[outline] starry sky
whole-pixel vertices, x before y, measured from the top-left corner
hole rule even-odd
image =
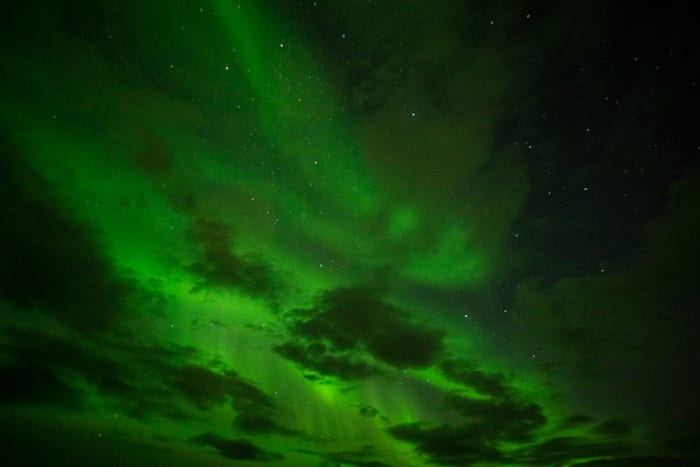
[[[12,465],[101,466],[650,466],[695,465],[700,461],[700,399],[695,384],[700,301],[695,290],[700,260],[700,189],[696,26],[688,8],[669,2],[646,8],[637,2],[543,1],[222,0],[122,2],[17,1],[3,7],[0,33],[0,438]]]

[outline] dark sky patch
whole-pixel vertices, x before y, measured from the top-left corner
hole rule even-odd
[[[545,352],[538,355],[537,364],[554,378],[576,378],[581,400],[599,400],[600,394],[617,395],[609,400],[608,409],[617,411],[615,416],[635,413],[654,425],[665,419],[663,431],[672,432],[686,425],[688,413],[698,407],[696,394],[685,390],[686,382],[691,379],[698,359],[696,353],[691,350],[698,338],[698,316],[681,311],[696,309],[698,301],[688,280],[698,275],[697,237],[690,234],[697,229],[700,194],[697,173],[689,173],[669,188],[667,204],[663,215],[645,229],[645,242],[639,245],[639,258],[624,270],[610,271],[602,267],[597,271],[583,276],[562,278],[548,287],[535,280],[525,281],[516,288],[514,330],[518,347],[530,353]],[[547,335],[547,345],[538,344],[541,335]]]
[[[632,431],[633,425],[629,420],[616,419],[606,421],[595,426],[592,430],[596,433],[608,437],[627,437]]]
[[[0,366],[0,378],[7,383],[0,386],[0,405],[25,405],[23,404],[58,406],[76,409],[82,405],[82,392],[68,384],[56,373],[40,366],[33,366],[29,364],[20,364],[14,363],[7,366]]]

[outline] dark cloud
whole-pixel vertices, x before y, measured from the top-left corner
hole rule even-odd
[[[262,449],[246,439],[227,439],[209,432],[191,438],[192,443],[208,446],[216,449],[221,456],[233,460],[243,460],[267,462],[270,461],[279,461],[284,459],[283,455],[278,453]]]
[[[276,410],[276,404],[272,398],[253,384],[247,381],[234,371],[227,370],[220,373],[197,365],[189,364],[181,367],[171,368],[163,368],[163,376],[169,381],[172,388],[187,398],[200,409],[206,409],[216,405],[220,405],[229,400],[233,409],[244,414],[249,417],[271,413]]]
[[[332,376],[347,380],[359,379],[377,375],[381,373],[376,366],[348,352],[328,350],[326,346],[320,343],[304,344],[293,342],[287,342],[273,348],[279,355],[321,375]],[[308,374],[306,379],[322,379],[316,375]]]
[[[297,452],[310,455],[316,456],[321,460],[319,464],[322,467],[340,467],[346,465],[361,467],[388,467],[390,465],[376,459],[381,455],[372,445],[367,445],[355,450],[341,451],[312,451],[298,448]]]
[[[472,425],[462,425],[454,426],[446,425],[432,426],[419,423],[395,425],[389,429],[389,433],[396,438],[414,444],[416,451],[426,456],[429,462],[444,465],[471,465],[478,462],[500,462],[504,460],[504,456],[498,448],[495,440],[489,439],[480,432],[479,427]]]
[[[144,132],[143,143],[143,148],[135,152],[133,156],[133,161],[136,166],[155,179],[159,179],[166,176],[173,168],[175,161],[175,157],[172,149],[167,142],[167,141],[152,132]]]
[[[188,365],[179,369],[173,379],[173,387],[190,400],[195,405],[200,409],[205,409],[222,404],[228,400],[230,391],[231,381],[225,376],[202,367],[194,365]]]
[[[697,465],[697,444],[690,453],[685,449],[671,449],[662,442],[643,442],[620,438],[616,429],[611,435],[594,438],[573,436],[551,438],[525,447],[519,448],[509,453],[511,462],[517,464],[540,465],[632,466],[674,466]],[[600,458],[595,460],[577,462],[578,459],[589,459]]]
[[[194,222],[192,229],[191,236],[200,249],[198,259],[188,267],[190,271],[202,280],[201,285],[214,287],[233,288],[254,296],[273,297],[279,292],[279,286],[269,265],[260,258],[252,255],[238,255],[233,252],[234,236],[232,228],[228,225],[215,220],[198,218]]]
[[[612,459],[604,459],[594,460],[586,462],[576,463],[575,466],[598,467],[623,467],[627,466],[632,467],[688,467],[697,466],[700,459],[696,458],[664,456],[633,456],[631,457],[616,457]]]
[[[51,190],[47,182],[20,162],[24,156],[0,139],[0,215],[5,220],[0,231],[0,242],[3,252],[0,258],[0,295],[22,310],[37,310],[52,316],[67,325],[82,331],[92,331],[104,328],[136,306],[146,312],[150,299],[160,298],[148,295],[145,290],[138,290],[135,282],[120,275],[103,252],[95,233],[76,219],[48,194]]]
[[[438,363],[438,367],[445,377],[469,390],[479,393],[482,397],[466,396],[460,390],[443,394],[443,407],[452,414],[460,417],[461,421],[453,424],[436,424],[422,423],[400,424],[389,427],[388,432],[394,437],[414,444],[416,451],[426,456],[429,462],[447,465],[469,465],[481,463],[504,463],[509,456],[501,447],[504,442],[519,443],[531,441],[540,429],[548,423],[539,405],[524,398],[508,381],[507,377],[499,373],[489,373],[481,370],[476,362],[449,357]]]
[[[302,436],[302,433],[284,426],[272,418],[271,414],[259,413],[255,411],[245,411],[234,418],[233,426],[242,432],[250,434],[276,434],[286,436]]]
[[[610,439],[595,439],[584,437],[557,437],[523,447],[510,450],[500,449],[498,439],[490,438],[476,426],[470,425],[451,426],[447,425],[431,426],[419,423],[393,426],[389,431],[392,436],[414,444],[418,452],[426,456],[429,462],[444,465],[479,465],[492,463],[502,465],[636,465],[642,466],[671,465],[694,465],[691,461],[692,457],[680,457],[648,455],[631,457],[631,453],[644,451],[642,445],[628,440]],[[578,463],[576,459],[585,459],[593,457],[608,458],[604,461],[595,461],[587,463]],[[662,459],[668,462],[664,465]],[[678,463],[671,462],[678,459]],[[635,464],[634,459],[640,463]]]
[[[476,362],[466,361],[460,361],[452,358],[443,360],[439,365],[439,368],[446,377],[485,396],[497,398],[507,398],[513,395],[513,390],[508,384],[507,379],[502,373],[488,373],[479,369]]]
[[[367,405],[360,405],[358,411],[358,413],[364,417],[369,418],[373,418],[379,414],[379,410],[374,407]]]
[[[594,419],[590,416],[585,414],[574,414],[564,419],[559,425],[559,429],[564,430],[566,429],[578,427],[582,425],[591,423]]]
[[[71,388],[77,388],[87,383],[103,396],[111,398],[116,406],[137,418],[148,417],[155,414],[178,418],[184,417],[184,409],[174,397],[177,393],[168,382],[169,373],[175,373],[178,364],[174,357],[178,352],[164,347],[135,345],[131,343],[120,345],[106,337],[96,341],[73,337],[59,336],[13,328],[4,329],[5,342],[0,347],[16,364],[26,368],[40,368],[42,372],[62,381]],[[144,378],[143,374],[150,374],[153,378]]]
[[[414,444],[416,451],[426,456],[429,462],[447,465],[471,465],[477,463],[505,463],[509,454],[501,448],[503,443],[521,443],[533,440],[539,429],[545,426],[547,421],[540,406],[523,398],[514,388],[508,386],[501,375],[488,375],[477,370],[474,363],[446,360],[441,366],[442,371],[451,379],[462,384],[467,388],[474,389],[474,385],[481,388],[481,393],[492,392],[491,398],[476,398],[463,395],[458,392],[451,392],[444,394],[443,407],[460,418],[460,422],[449,424],[414,423],[394,425],[388,428],[388,432],[394,437]]]
[[[373,419],[375,418],[382,421],[383,423],[388,424],[390,423],[389,419],[380,412],[377,408],[370,405],[364,404],[360,404],[358,407],[358,413],[363,417]]]
[[[526,442],[532,438],[536,430],[545,425],[548,419],[543,415],[541,407],[534,403],[517,401],[517,399],[501,400],[475,399],[452,393],[447,395],[445,402],[446,406],[463,416],[469,425],[478,427],[482,435],[501,440]]]
[[[178,419],[187,418],[185,407],[177,400],[176,393],[168,383],[166,375],[177,368],[176,360],[157,359],[152,356],[176,353],[166,348],[160,349],[156,346],[142,346],[129,343],[121,347],[104,336],[99,342],[72,336],[59,336],[13,328],[4,329],[4,341],[0,348],[11,361],[14,368],[22,368],[16,376],[24,376],[26,380],[14,380],[17,386],[32,384],[31,374],[41,374],[46,381],[60,382],[62,386],[70,389],[77,398],[79,389],[87,384],[104,397],[108,398],[115,407],[135,418],[146,418],[157,415]],[[46,400],[45,404],[58,405],[61,401]],[[41,404],[41,398],[32,403]],[[153,375],[144,379],[144,374]]]
[[[87,383],[103,396],[109,398],[118,409],[135,418],[147,419],[157,415],[177,420],[197,417],[191,408],[202,411],[229,403],[235,418],[232,424],[242,432],[293,435],[299,434],[276,421],[279,411],[276,403],[272,397],[231,369],[212,370],[192,363],[199,355],[189,347],[146,345],[111,340],[105,337],[99,343],[78,339],[71,339],[8,327],[4,333],[5,342],[0,345],[0,351],[10,359],[10,364],[0,367],[0,373],[14,382],[0,391],[1,404],[19,404],[77,406],[82,403],[82,387]]]
[[[456,425],[431,425],[423,423],[401,424],[390,427],[388,431],[394,437],[414,444],[416,451],[426,456],[430,462],[447,465],[470,465],[474,463],[503,462],[507,455],[499,449],[499,444],[505,441],[520,442],[530,440],[534,435],[535,431],[546,423],[546,419],[542,414],[541,409],[534,404],[521,404],[511,401],[501,401],[477,400],[451,394],[446,397],[446,405],[464,418],[464,422]]]
[[[275,400],[269,395],[231,369],[225,369],[219,372],[194,364],[189,363],[182,365],[173,365],[167,364],[157,365],[153,368],[159,375],[167,390],[171,392],[171,396],[177,394],[183,396],[201,411],[228,403],[237,414],[233,421],[233,426],[243,432],[255,434],[272,433],[287,435],[297,435],[295,431],[285,427],[276,420],[279,411]]]
[[[511,459],[516,463],[534,465],[568,465],[574,460],[595,457],[609,457],[613,458],[626,457],[632,453],[641,450],[639,445],[627,440],[599,440],[582,437],[560,437],[548,439],[542,442],[518,449],[510,453]]]
[[[290,341],[276,348],[277,352],[307,368],[324,374],[337,376],[347,379],[369,376],[378,372],[374,368],[362,362],[361,355],[366,352],[376,360],[398,368],[416,368],[429,366],[443,351],[442,333],[412,321],[404,311],[378,297],[376,291],[369,288],[357,287],[335,289],[325,293],[314,308],[290,312],[291,320],[290,333],[305,344]]]

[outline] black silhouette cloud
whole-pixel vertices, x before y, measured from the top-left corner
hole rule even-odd
[[[212,447],[223,457],[234,460],[260,461],[263,462],[284,460],[284,456],[275,452],[265,450],[257,446],[247,439],[227,439],[207,431],[206,433],[193,437],[190,441],[196,444]]]
[[[273,297],[279,290],[279,284],[274,278],[272,270],[268,264],[260,258],[252,255],[238,255],[232,251],[234,243],[234,233],[230,226],[217,220],[198,218],[194,221],[190,236],[199,249],[199,256],[189,267],[189,271],[200,280],[199,287],[209,287],[232,288],[256,297]]]
[[[345,379],[356,379],[380,373],[379,367],[367,361],[366,356],[371,356],[375,362],[397,368],[422,368],[434,363],[443,350],[442,334],[438,331],[411,320],[406,312],[379,297],[377,291],[366,287],[339,288],[326,292],[318,301],[315,307],[303,310],[295,310],[290,313],[291,322],[289,329],[292,339],[274,348],[278,353],[303,367],[324,375],[336,376]]]

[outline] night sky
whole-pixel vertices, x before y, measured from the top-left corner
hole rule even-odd
[[[672,466],[700,464],[699,319],[700,237],[700,98],[696,18],[673,1],[646,8],[639,2],[589,1],[313,1],[230,0],[114,2],[12,1],[0,15],[0,431],[3,465],[32,466],[559,466]]]

